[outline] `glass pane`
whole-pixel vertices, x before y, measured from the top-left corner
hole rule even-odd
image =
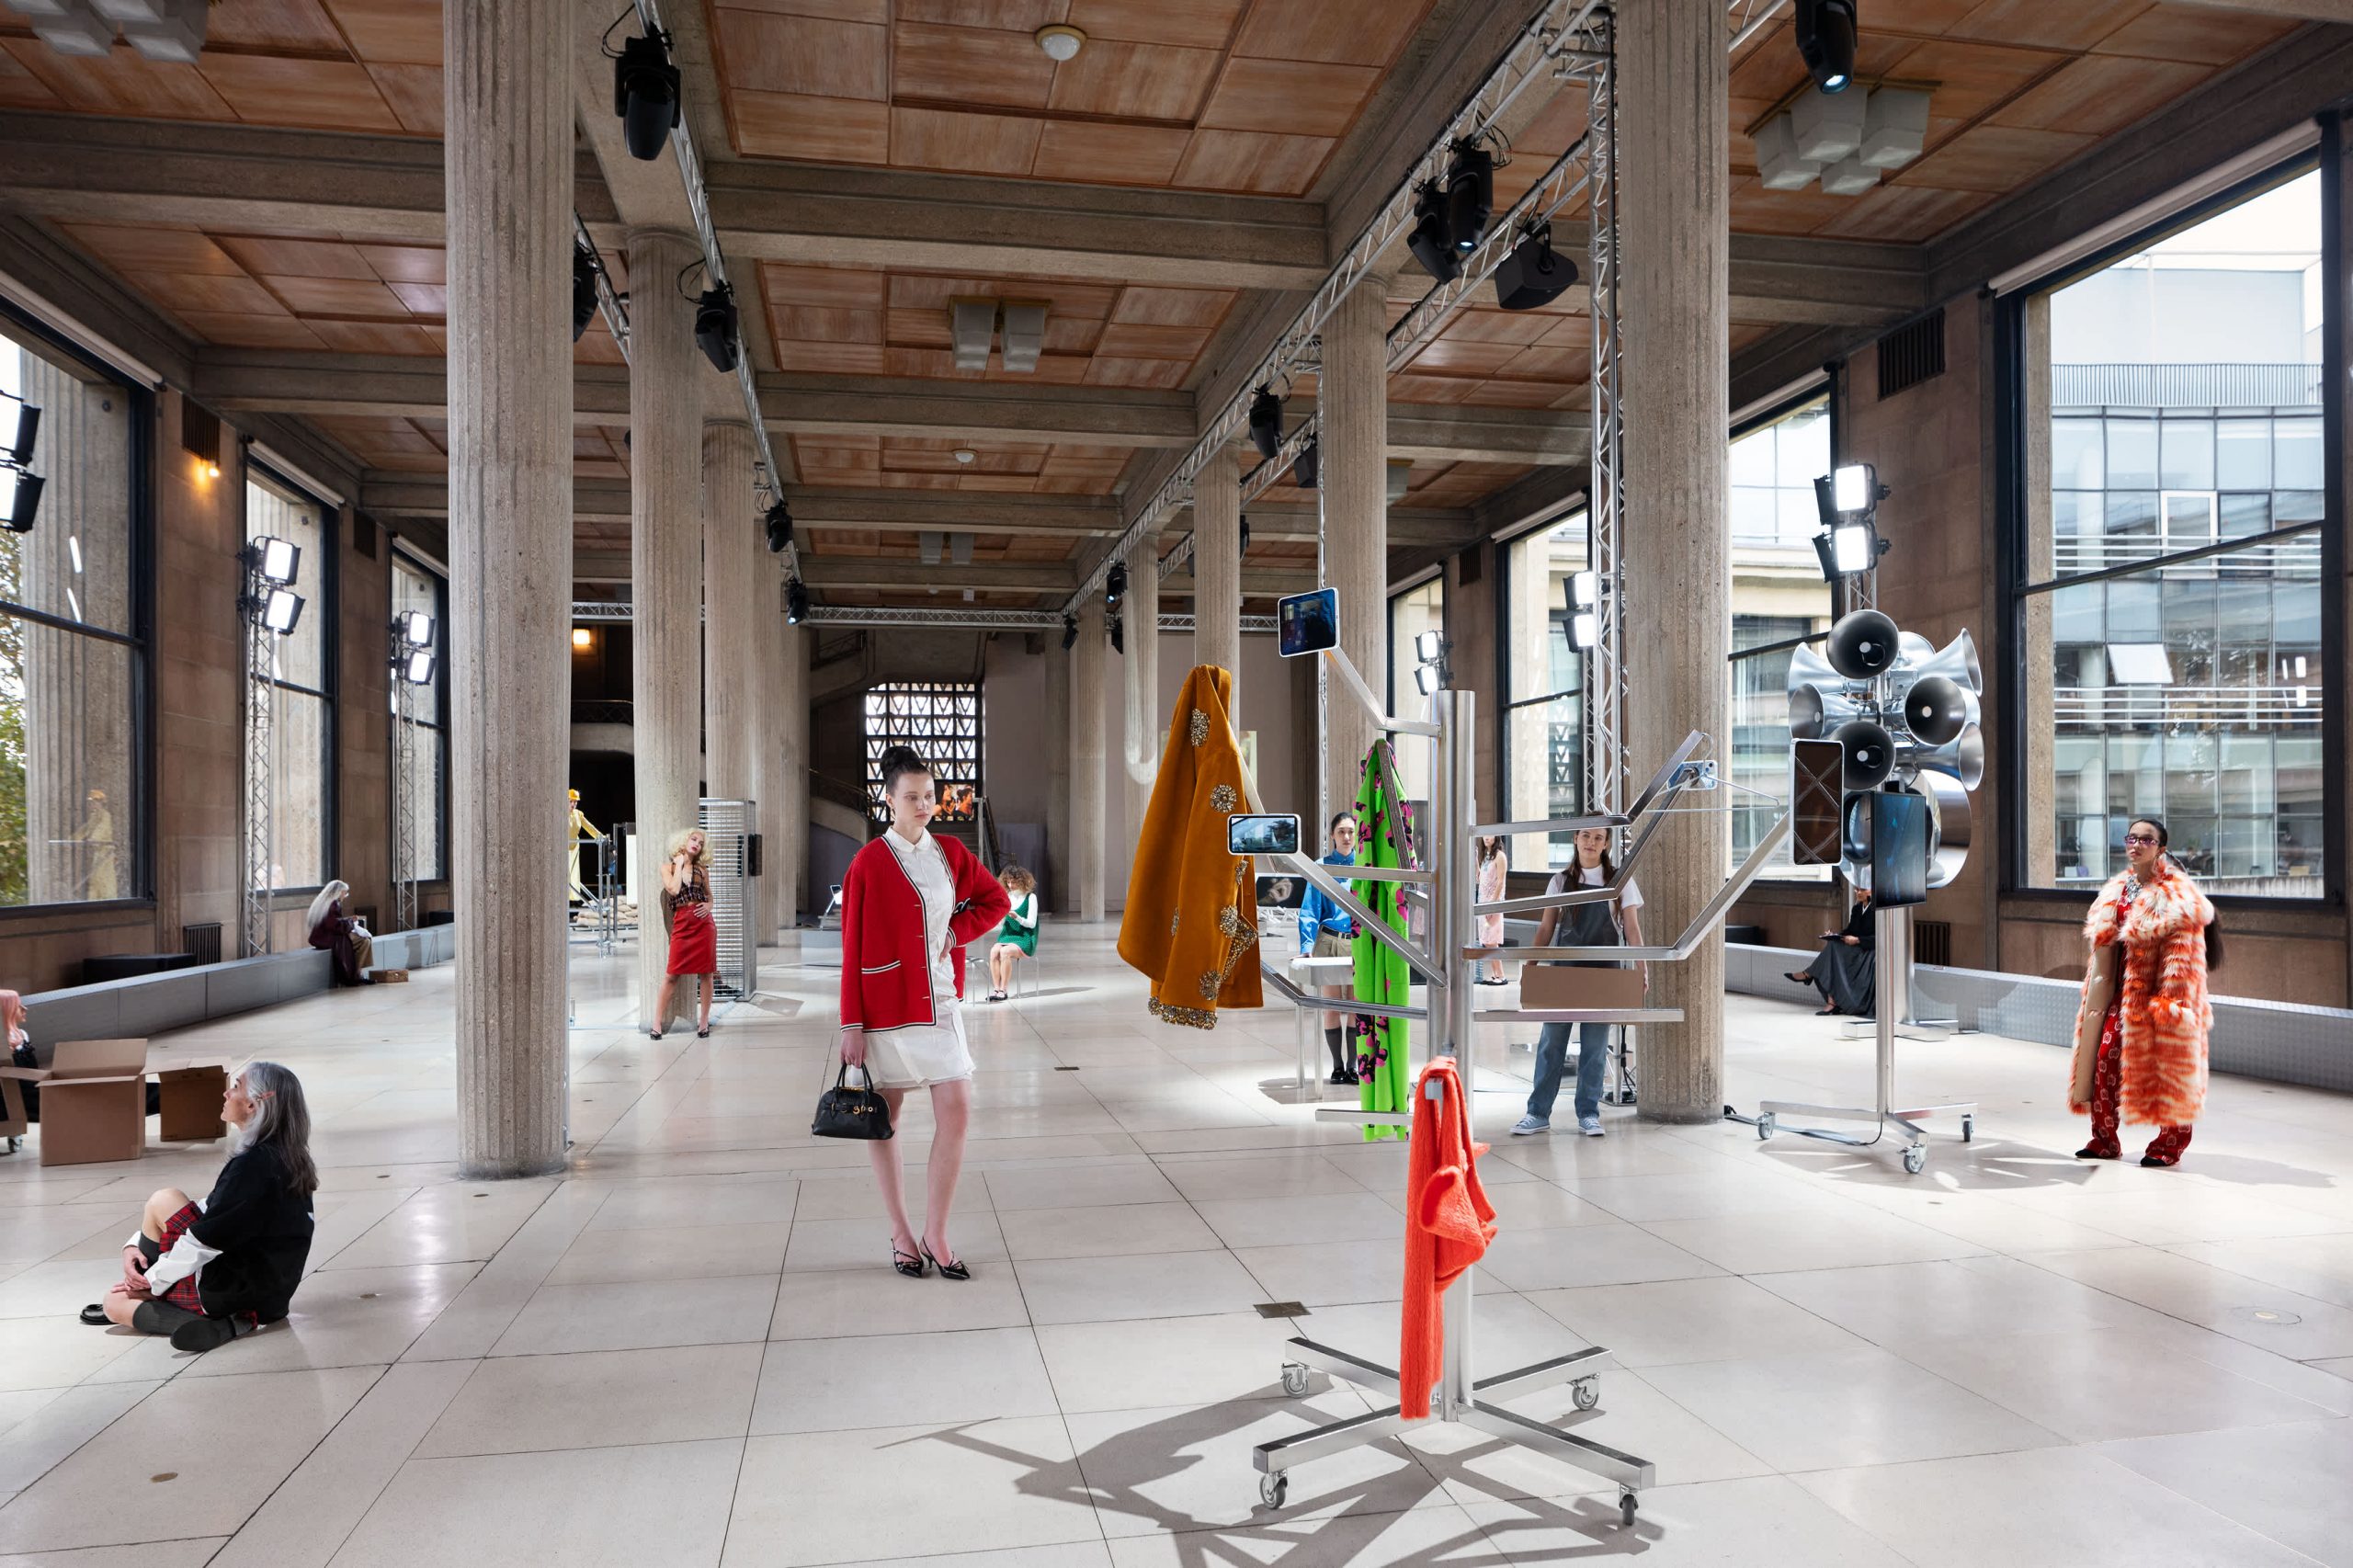
[[[1404,716],[1427,717],[1431,708],[1430,699],[1421,693],[1416,676],[1421,665],[1415,642],[1424,632],[1444,636],[1445,586],[1442,575],[1390,599],[1391,711]],[[1431,785],[1431,748],[1423,738],[1399,736],[1396,750],[1401,785],[1409,799],[1427,800]]]
[[[2224,418],[2217,426],[2216,483],[2220,488],[2236,490],[2268,490],[2271,486],[2271,426],[2268,418]]]
[[[2117,489],[2155,489],[2158,482],[2157,428],[2154,419],[2137,415],[2112,415],[2107,423],[2107,468],[2109,486]]]
[[[1577,814],[1585,809],[1580,699],[1571,696],[1512,708],[1508,710],[1509,819],[1526,821]],[[1566,864],[1574,854],[1574,834],[1520,835],[1507,846],[1512,868],[1521,871],[1552,870]]]
[[[100,379],[37,341],[14,337],[0,326],[0,392],[41,411],[28,467],[46,481],[29,534],[0,531],[0,599],[65,619],[125,633],[133,630],[130,552],[132,491],[131,399],[118,383]],[[15,404],[0,403],[13,419]]]
[[[278,639],[274,666],[277,678],[316,690],[324,686],[324,651],[327,642],[325,574],[329,568],[328,533],[322,508],[257,472],[250,472],[246,488],[246,540],[274,538],[289,541],[300,549],[292,591],[305,601],[291,633]]]
[[[2319,898],[2322,841],[2319,537],[2310,534],[2028,599],[2026,668],[2052,667],[2056,686],[2044,694],[2029,680],[2027,744],[2029,870],[2035,886],[2095,883],[2122,869],[2122,827],[2136,813],[2165,820],[2175,858],[2213,892]],[[2162,643],[2168,680],[2126,682],[2104,652],[2116,643]]]
[[[1787,686],[1791,653],[1786,649],[1730,660],[1730,781],[1740,788],[1729,793],[1732,837],[1728,870],[1740,865],[1771,826],[1790,793],[1790,748]],[[1830,875],[1829,867],[1793,867],[1786,846],[1767,863],[1766,876],[1823,881]],[[1745,641],[1735,620],[1735,647]],[[1759,635],[1754,642],[1774,641]]]
[[[269,881],[272,888],[311,888],[327,881],[325,720],[329,706],[323,698],[276,687],[271,755],[273,789],[270,820],[272,850]]]
[[[2161,436],[2162,486],[2169,490],[2211,490],[2215,484],[2215,427],[2211,420],[2168,417],[2163,422]]]
[[[123,644],[0,615],[0,906],[133,897],[141,894],[136,860],[137,811],[131,726],[134,651]]]
[[[418,725],[414,731],[400,788],[413,792],[416,820],[415,848],[407,866],[395,874],[416,881],[438,880],[447,874],[443,848],[446,844],[440,783],[443,773],[446,741],[441,731]]]

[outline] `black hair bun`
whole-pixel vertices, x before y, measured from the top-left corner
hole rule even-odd
[[[879,762],[886,793],[893,787],[897,778],[907,774],[929,774],[933,769],[911,746],[895,744],[885,749]]]

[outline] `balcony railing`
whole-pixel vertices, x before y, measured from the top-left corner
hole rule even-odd
[[[2322,399],[2322,369],[2318,364],[2281,363],[2127,364],[2052,364],[2051,401],[2054,408],[2109,407],[2154,408],[2319,408]]]
[[[2117,730],[2154,731],[2184,726],[2198,729],[2227,727],[2261,731],[2319,728],[2322,721],[2322,691],[2317,681],[2306,686],[2146,686],[2059,687],[2052,693],[2052,716],[2060,733]]]

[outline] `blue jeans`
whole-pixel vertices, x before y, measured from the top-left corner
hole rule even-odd
[[[1529,1116],[1549,1122],[1564,1074],[1566,1048],[1571,1024],[1556,1022],[1543,1025],[1537,1046],[1533,1088],[1526,1107]],[[1610,1025],[1588,1022],[1579,1027],[1582,1030],[1573,1105],[1577,1118],[1598,1116],[1607,1062]]]

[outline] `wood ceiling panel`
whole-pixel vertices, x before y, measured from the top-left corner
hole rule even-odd
[[[217,274],[131,272],[126,278],[140,292],[175,313],[203,312],[268,315],[291,314],[267,289],[242,271],[231,277]]]
[[[361,244],[353,247],[374,275],[389,283],[447,284],[446,250],[436,246],[370,244]]]
[[[920,273],[893,273],[889,276],[889,303],[892,309],[944,310],[958,298],[985,298],[1040,301],[1048,303],[1050,315],[1100,320],[1108,318],[1120,292],[1119,286],[1054,279],[985,278]]]
[[[324,0],[325,7],[358,56],[369,63],[429,65],[438,67],[442,62],[442,11],[438,0]]]
[[[1949,36],[1999,44],[2031,46],[2078,52],[2087,49],[2153,7],[2150,0],[2067,0],[2060,5],[2049,0],[1986,0],[1945,30]]]
[[[884,25],[891,19],[891,0],[722,0],[723,4],[737,8],[779,15],[814,17]]]
[[[1054,63],[1027,32],[931,25],[901,21],[892,30],[888,87],[897,100],[933,104],[978,104],[1035,110],[1046,108],[1057,75]]]
[[[1493,343],[1529,346],[1545,337],[1554,325],[1554,318],[1540,312],[1508,312],[1472,307],[1460,311],[1446,323],[1440,336],[1449,341]]]
[[[1042,25],[1063,20],[1063,0],[895,0],[894,12],[899,20],[933,23],[977,28],[992,28],[1030,33]]]
[[[364,280],[335,278],[313,278],[264,275],[262,282],[297,315],[346,315],[404,321],[411,315],[407,308],[384,284],[372,278]]]
[[[50,110],[64,107],[63,101],[57,93],[24,66],[6,46],[0,46],[0,107],[23,109]]]
[[[760,272],[763,287],[771,301],[858,310],[882,310],[886,301],[886,275],[879,271],[837,267],[807,267],[764,261]]]
[[[1209,98],[1223,57],[1219,51],[1091,39],[1075,58],[1054,68],[1049,105],[1057,113],[1105,115],[1124,119],[1192,122]],[[1040,53],[1032,40],[1021,41],[1034,53]]]
[[[718,10],[718,52],[726,84],[762,91],[880,101],[889,95],[890,33],[881,27],[813,17],[780,16],[722,6]]]
[[[412,314],[422,317],[447,317],[447,285],[403,282],[388,283],[386,287]]]
[[[352,62],[206,52],[199,65],[207,80],[245,122],[292,127],[324,126],[345,131],[402,131],[404,128],[364,66]]]
[[[119,49],[104,58],[68,57],[57,53],[30,37],[6,40],[14,60],[49,88],[70,110],[105,115],[208,121],[234,121],[238,115],[201,73],[183,66],[152,64],[130,49]]]
[[[1337,137],[1347,130],[1380,75],[1379,70],[1358,66],[1236,57],[1231,62],[1201,114],[1200,125],[1216,129],[1267,131],[1294,135]]]
[[[1063,318],[1049,313],[1043,336],[1043,350],[1048,357],[1061,355],[1083,357],[1092,354],[1099,342],[1104,323],[1077,318]]]
[[[757,91],[731,87],[726,94],[736,146],[744,154],[829,163],[883,165],[890,161],[890,109],[885,102]]]
[[[445,97],[442,71],[438,65],[371,64],[367,67],[369,77],[404,131],[413,134],[439,137],[444,128]]]
[[[1177,185],[1206,189],[1301,197],[1309,189],[1336,142],[1332,139],[1202,129],[1194,132],[1177,172]]]
[[[1115,358],[1176,359],[1189,365],[1199,355],[1209,338],[1207,329],[1114,322],[1103,327],[1097,353]]]
[[[420,325],[412,323],[379,322],[352,322],[309,318],[305,323],[329,349],[345,353],[387,355],[431,355],[440,351],[440,344]]]
[[[1306,61],[1381,67],[1394,60],[1429,9],[1429,0],[1287,0],[1282,5],[1260,2],[1251,6],[1235,43],[1235,54],[1257,58]]]
[[[1001,176],[1026,176],[1031,171],[1041,122],[1032,119],[893,108],[892,114],[892,162],[902,165]]]
[[[325,346],[303,322],[284,314],[274,315],[182,312],[182,319],[190,329],[208,343],[226,347],[244,347],[320,349]]]
[[[2013,189],[2092,144],[2092,136],[2008,127],[1988,123],[1967,131],[1897,174],[1893,183],[1996,194]]]
[[[1410,361],[1411,368],[1423,374],[1461,374],[1481,377],[1495,374],[1524,350],[1508,343],[1485,343],[1452,340],[1443,336],[1427,345]]]
[[[1443,404],[1458,404],[1469,402],[1480,383],[1470,378],[1415,374],[1402,371],[1390,377],[1389,396],[1392,403]]]
[[[881,343],[883,320],[880,312],[800,305],[777,305],[771,311],[771,321],[778,338],[808,343]]]
[[[952,335],[948,312],[944,310],[926,308],[894,308],[881,318],[887,342],[897,347],[952,349]]]
[[[208,51],[215,45],[278,51],[344,51],[345,39],[318,0],[237,0],[233,4],[212,6],[208,23],[206,44]]]
[[[1068,22],[1086,32],[1090,39],[1116,40],[1223,51],[1233,37],[1246,0],[1070,0]]]
[[[1175,390],[1181,387],[1188,376],[1188,365],[1182,360],[1150,358],[1117,358],[1099,354],[1091,358],[1086,380],[1087,384],[1155,390]]]
[[[2063,64],[2068,56],[2061,52],[1952,40],[1927,41],[1903,53],[1891,69],[1897,76],[1938,82],[1932,96],[1932,112],[1942,117],[1965,120],[1985,114]]]
[[[848,375],[880,375],[892,373],[888,350],[879,345],[805,344],[779,340],[774,348],[779,370],[818,372]]]
[[[1132,285],[1121,290],[1109,316],[1118,323],[1213,328],[1222,321],[1235,297],[1233,290],[1177,289]]]
[[[2170,4],[2156,6],[2092,47],[2095,52],[2131,55],[2157,60],[2216,66],[2229,64],[2282,38],[2299,25],[2294,19],[2263,17],[2248,13]]]
[[[243,275],[244,269],[210,237],[194,229],[165,227],[142,228],[95,223],[68,223],[62,226],[75,241],[118,270],[127,273],[154,272]]]
[[[2187,93],[2209,74],[2205,67],[2120,56],[2086,55],[2076,59],[1992,115],[1992,124],[2101,136],[2119,131]]]
[[[1586,380],[1582,367],[1553,381],[1522,381],[1500,378],[1467,383],[1469,392],[1461,401],[1466,406],[1538,410],[1577,406],[1584,395],[1576,390]]]
[[[245,270],[256,275],[377,281],[378,275],[357,247],[339,239],[301,238],[290,236],[238,234],[218,236],[220,244]]]
[[[1041,130],[1034,166],[1040,176],[1083,177],[1087,183],[1160,187],[1172,183],[1191,135],[1182,128],[1118,125],[1086,121],[1047,120]]]

